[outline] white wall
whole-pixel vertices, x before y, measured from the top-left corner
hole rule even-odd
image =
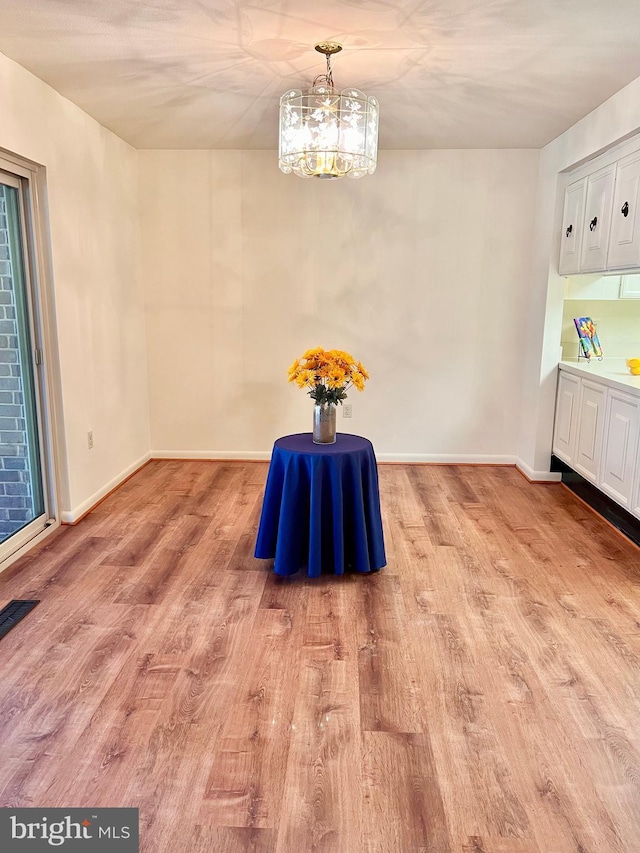
[[[286,369],[296,356],[313,345],[347,349],[364,362],[373,376],[364,394],[353,394],[354,418],[339,421],[339,429],[371,436],[380,456],[407,454],[414,458],[514,460],[518,439],[523,341],[529,327],[527,286],[538,161],[538,151],[381,151],[378,173],[360,181],[314,182],[280,174],[273,151],[139,151],[143,261],[147,308],[152,450],[172,456],[267,453],[277,435],[311,429],[311,403],[304,393],[286,384]]]
[[[0,147],[46,167],[57,327],[59,344],[66,462],[68,474],[61,483],[63,518],[70,520],[100,497],[103,492],[149,453],[146,339],[139,262],[139,237],[137,152],[22,67],[0,54]],[[88,451],[87,430],[94,431],[95,448]]]
[[[523,372],[523,405],[518,455],[520,467],[533,477],[543,476],[548,471],[551,451],[557,362],[559,358],[562,323],[564,280],[558,275],[557,266],[563,198],[563,178],[559,185],[558,174],[578,165],[640,130],[640,77],[631,83],[540,151],[540,166],[537,191],[535,227],[535,250],[533,254],[529,284],[530,296],[528,350]]]

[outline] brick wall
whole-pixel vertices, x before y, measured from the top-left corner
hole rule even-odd
[[[15,296],[7,226],[7,209],[4,189],[0,185],[0,542],[34,517],[27,438],[23,386],[18,345]]]

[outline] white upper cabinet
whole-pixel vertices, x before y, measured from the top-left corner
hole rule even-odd
[[[580,268],[582,237],[584,218],[584,207],[587,178],[582,179],[568,186],[565,192],[564,211],[563,218],[559,267],[560,274],[567,275],[579,272]]]
[[[595,274],[582,274],[566,277],[565,299],[598,300],[619,300],[621,291],[621,278],[628,278],[610,274],[604,275],[597,273]]]
[[[640,135],[615,149],[578,168],[567,177],[568,184],[565,191],[558,271],[565,276],[589,273],[606,273],[629,270],[640,270]]]
[[[608,259],[608,267],[613,269],[634,268],[640,267],[640,151],[618,161],[617,168]]]
[[[608,244],[610,228],[615,174],[615,163],[588,176],[587,183],[582,242],[580,271],[587,272],[602,270],[606,268]]]
[[[636,299],[640,298],[640,275],[636,274],[632,275],[622,275],[619,288],[619,298],[624,299]]]

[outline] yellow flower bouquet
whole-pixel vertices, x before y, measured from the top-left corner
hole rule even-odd
[[[336,408],[347,396],[347,392],[352,386],[361,392],[369,375],[362,363],[356,361],[349,353],[338,350],[325,350],[321,347],[307,351],[289,367],[288,378],[290,382],[294,382],[301,388],[307,388],[309,396],[315,401],[314,414],[313,442],[317,444],[333,444],[336,440]]]
[[[364,390],[365,381],[369,379],[369,374],[361,363],[356,361],[349,353],[338,350],[326,350],[322,348],[310,349],[292,364],[288,372],[288,380],[295,383],[301,388],[309,388],[308,394],[318,405],[327,404],[336,405],[346,399],[348,390],[354,386],[359,392]]]

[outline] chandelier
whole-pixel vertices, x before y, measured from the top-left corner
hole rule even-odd
[[[327,72],[316,77],[311,88],[304,92],[296,89],[286,92],[280,100],[279,169],[285,173],[294,173],[302,178],[315,177],[328,180],[344,177],[360,178],[375,171],[377,162],[378,117],[379,109],[377,100],[356,89],[346,89],[339,92],[334,88],[331,65],[331,56],[343,49],[337,42],[323,42],[315,45],[315,49],[326,56]]]

